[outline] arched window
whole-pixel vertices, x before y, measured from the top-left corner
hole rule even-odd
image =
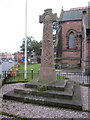
[[[73,32],[71,32],[69,36],[69,48],[71,48],[71,49],[75,48],[75,37]]]

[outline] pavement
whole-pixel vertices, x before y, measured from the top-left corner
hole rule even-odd
[[[2,64],[0,64],[0,76],[2,73]]]
[[[2,104],[1,111],[9,113],[12,113],[14,115],[18,115],[22,117],[30,118],[34,118],[34,119],[38,118],[38,119],[42,118],[42,119],[46,118],[50,119],[49,118],[53,119],[68,118],[72,119],[74,118],[78,120],[79,119],[85,119],[90,118],[89,116],[88,118],[88,112],[78,111],[77,111],[66,109],[61,108],[61,109],[56,108],[37,105],[31,104],[22,103],[13,101],[2,100]],[[4,94],[16,88],[19,88],[25,84],[23,83],[16,83],[18,84],[13,83],[15,84],[10,84],[4,85],[1,89],[2,92],[1,99],[3,95]],[[82,92],[84,107],[87,111],[88,103],[88,91],[87,87],[82,86],[81,92]],[[0,116],[2,118],[6,118],[8,117],[9,119],[9,116]]]
[[[56,73],[61,75],[59,76],[64,76],[68,78],[69,78],[70,81],[79,82],[77,83],[82,83],[82,75],[81,71],[82,73],[81,69],[79,69],[75,68],[75,69],[66,68],[64,69],[59,69],[55,70],[58,72]]]
[[[64,72],[81,72],[83,71],[79,68],[74,68],[76,69],[72,68],[74,69],[66,68],[64,69],[57,69],[57,71]]]
[[[2,77],[3,75],[1,74],[5,74],[2,72],[5,71],[3,72],[7,71],[13,67],[11,66],[13,66],[17,63],[15,62],[10,63],[8,62],[2,62],[4,63],[0,64],[0,88],[2,86],[2,82],[3,78]]]
[[[7,71],[13,67],[16,63],[17,62],[8,63],[10,62],[3,62],[2,65],[2,71]]]
[[[2,64],[0,64],[0,88],[2,85]]]

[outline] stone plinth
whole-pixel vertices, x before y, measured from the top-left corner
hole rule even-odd
[[[57,19],[57,14],[53,14],[52,11],[52,9],[46,9],[44,14],[41,16],[40,17],[40,23],[44,23],[43,28],[43,36],[42,49],[41,64],[40,74],[39,77],[39,81],[45,83],[51,83],[56,82],[56,74],[54,64],[54,59],[53,44],[53,36],[52,32],[53,28],[53,21],[54,23]]]

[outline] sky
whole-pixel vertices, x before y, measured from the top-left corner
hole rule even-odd
[[[20,45],[21,47],[23,39],[25,36],[25,6],[26,0],[0,0],[0,52],[5,52],[12,53],[16,52],[20,50]],[[43,26],[43,24],[40,24],[39,21],[39,15],[41,15],[43,14],[45,9],[50,8],[52,9],[53,13],[57,13],[58,18],[59,17],[61,12],[62,7],[62,5],[64,10],[69,10],[71,8],[81,7],[85,7],[88,6],[88,3],[90,0],[27,0],[27,36],[33,36],[35,40],[39,41],[42,40]]]

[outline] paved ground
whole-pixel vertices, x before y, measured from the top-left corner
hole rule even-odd
[[[7,70],[12,69],[10,68],[16,64],[16,62],[8,63],[10,62],[3,62],[2,65],[2,71],[9,71]]]
[[[19,88],[25,83],[18,83],[16,84],[11,84],[5,85],[1,88],[1,92],[2,91],[0,95],[1,95],[0,97],[2,102],[0,110],[1,111],[14,114],[14,115],[18,115],[23,117],[32,118],[88,118],[88,113],[86,112],[77,111],[66,109],[60,109],[49,107],[41,106],[30,104],[22,103],[13,101],[3,100],[2,99],[2,95],[8,92],[9,91],[13,90],[14,88],[18,88],[19,86]],[[83,107],[86,111],[88,108],[88,88],[86,87],[81,87],[82,95],[83,105]],[[1,116],[2,118],[6,116]]]
[[[77,119],[78,120],[78,118],[82,118],[80,119],[84,118],[88,118],[88,120],[89,120],[90,116],[90,112],[88,115],[88,112],[84,112],[71,110],[65,109],[60,109],[49,107],[41,106],[30,104],[22,103],[13,101],[3,100],[2,99],[3,94],[7,93],[9,91],[14,90],[12,89],[17,88],[23,85],[23,83],[18,83],[16,84],[12,84],[4,85],[1,89],[0,98],[1,102],[0,103],[2,103],[0,107],[0,111],[1,111],[14,114],[14,115],[18,115],[23,117],[32,118],[77,118]],[[90,97],[90,88],[81,86],[81,92],[83,104],[83,109],[86,110],[90,110],[90,101],[89,103]],[[75,70],[71,71],[73,70],[63,70],[64,73],[68,71],[69,72],[73,72],[78,71],[78,70],[73,69]],[[4,116],[0,116],[0,118],[9,118],[11,117]],[[72,76],[74,77],[70,80],[76,81],[75,78],[75,76]],[[82,82],[79,79],[77,80],[80,82]],[[62,70],[59,71],[62,72]],[[79,71],[80,72],[80,69]]]
[[[83,83],[82,78],[82,73],[81,69],[78,69],[74,68],[76,69],[71,69],[67,68],[66,70],[66,68],[64,69],[56,70],[59,75],[59,71],[60,72],[60,76],[67,76],[65,77],[69,78],[70,81],[78,82],[79,83]],[[90,82],[90,79],[89,81],[90,77],[90,76],[84,76],[84,84],[86,84]]]
[[[66,68],[64,69],[60,69],[60,71],[67,72],[81,72],[81,69],[79,68],[72,69],[70,68]]]
[[[2,74],[2,64],[0,64],[0,74]]]

